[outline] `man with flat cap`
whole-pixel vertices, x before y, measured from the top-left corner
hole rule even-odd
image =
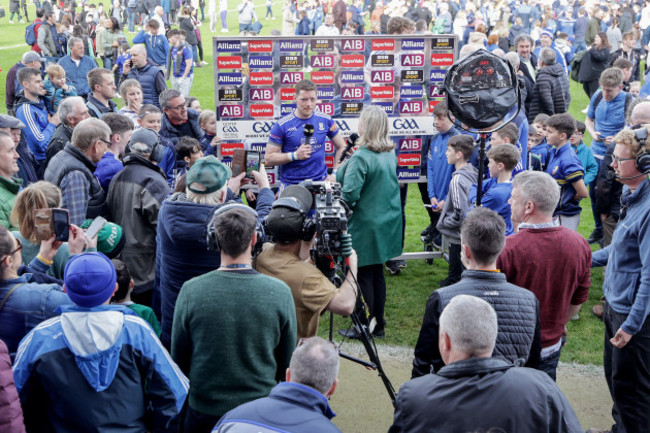
[[[302,258],[301,251],[308,251],[312,244],[315,235],[314,224],[308,221],[308,215],[312,206],[312,194],[305,188],[298,185],[291,185],[286,187],[272,207],[266,221],[268,230],[276,243],[267,243],[255,262],[256,269],[260,272],[282,280],[291,288],[296,310],[298,325],[298,339],[316,336],[320,316],[326,311],[345,316],[350,315],[353,311],[357,295],[357,255],[354,251],[350,258],[350,265],[347,277],[339,290],[321,273],[308,256]]]
[[[64,289],[75,305],[61,307],[62,314],[43,322],[29,333],[20,344],[13,369],[15,381],[25,416],[27,431],[76,432],[87,431],[140,431],[163,432],[178,431],[182,411],[188,392],[189,382],[173,362],[155,335],[150,325],[124,305],[110,305],[110,299],[117,289],[116,272],[110,260],[101,253],[86,253],[72,257],[66,266],[64,276]]]
[[[22,180],[22,186],[24,187],[39,180],[35,166],[35,160],[33,155],[22,135],[22,131],[26,125],[19,120],[12,116],[0,114],[0,130],[10,134],[15,145],[19,155],[18,164],[19,170],[16,176]]]

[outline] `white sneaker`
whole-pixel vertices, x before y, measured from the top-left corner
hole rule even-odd
[[[222,28],[221,31],[222,33],[226,33],[229,31],[226,29]]]
[[[312,67],[310,66],[308,67],[303,68],[302,72],[304,73],[308,73],[312,72]]]
[[[26,23],[25,22],[25,21],[21,19],[20,22],[22,24]]]
[[[202,61],[201,60],[201,64],[204,65],[208,65],[208,62]]]
[[[10,20],[9,22],[10,24],[14,24],[14,21]]]
[[[581,114],[582,113],[586,114],[588,111],[589,107],[584,108],[586,109],[581,110]]]

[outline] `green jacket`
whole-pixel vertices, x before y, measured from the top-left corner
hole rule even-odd
[[[402,253],[402,220],[399,187],[397,177],[397,158],[393,151],[377,153],[362,147],[339,169],[336,180],[342,184],[342,198],[353,211],[348,224],[354,247],[358,256],[358,266],[365,266],[382,263]]]
[[[9,230],[17,230],[17,227],[12,226],[10,220],[10,215],[14,205],[16,197],[22,185],[22,179],[15,177],[8,179],[4,177],[0,176],[0,224]]]

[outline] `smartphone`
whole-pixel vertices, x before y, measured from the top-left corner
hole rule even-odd
[[[246,151],[246,177],[252,179],[254,178],[252,171],[259,171],[260,167],[261,154],[257,151]]]
[[[99,232],[107,222],[108,221],[104,218],[98,215],[93,221],[86,231],[86,235],[91,239],[97,236]]]
[[[57,241],[67,242],[69,238],[69,214],[67,209],[51,208],[47,208],[45,209],[37,209],[33,210],[34,228],[34,233],[37,240],[42,241],[49,240],[54,233],[55,239]]]
[[[259,171],[261,160],[261,153],[257,151],[239,149],[235,149],[233,154],[232,165],[232,175],[235,176],[239,175],[242,171],[246,171],[246,177],[252,179],[253,179],[252,170]]]

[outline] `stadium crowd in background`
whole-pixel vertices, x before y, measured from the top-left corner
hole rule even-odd
[[[276,26],[272,1],[204,0],[115,0],[111,3],[35,0],[36,18],[30,23],[25,1],[10,0],[10,19],[27,20],[25,53],[6,69],[5,115],[0,115],[0,335],[0,421],[0,431],[39,431],[100,431],[111,426],[150,431],[233,431],[251,424],[291,431],[335,430],[327,400],[337,386],[338,361],[329,343],[315,338],[321,313],[364,314],[357,295],[362,292],[378,325],[370,332],[376,339],[395,331],[384,317],[386,290],[384,266],[393,276],[402,273],[407,262],[394,261],[404,244],[406,187],[395,178],[396,156],[382,109],[362,111],[359,148],[346,162],[345,142],[333,117],[316,110],[317,85],[305,78],[295,87],[295,111],[280,118],[270,131],[267,163],[282,167],[280,191],[272,190],[263,164],[246,179],[221,161],[215,111],[202,110],[195,97],[195,70],[205,67],[200,27],[207,18],[211,32],[228,32],[227,16],[236,12],[240,36],[255,38],[263,28],[260,8],[268,8],[264,22],[275,36],[455,34],[460,58],[483,48],[511,63],[523,88],[523,112],[488,138],[482,208],[475,210],[479,161],[475,136],[465,132],[444,102],[437,105],[428,118],[437,133],[423,137],[420,194],[431,224],[421,232],[422,240],[437,249],[449,246],[449,274],[429,299],[415,353],[413,376],[399,394],[392,431],[419,431],[425,398],[448,405],[430,416],[450,429],[485,430],[509,422],[484,411],[491,392],[518,393],[526,382],[526,398],[507,406],[514,420],[541,415],[525,403],[544,394],[550,407],[541,418],[562,410],[566,431],[578,431],[574,412],[553,381],[570,320],[577,320],[591,283],[589,267],[606,266],[603,304],[593,308],[605,323],[605,372],[613,402],[614,432],[650,431],[650,378],[647,334],[650,327],[650,239],[645,232],[650,222],[650,100],[650,83],[642,84],[650,39],[650,1],[430,0],[285,0]],[[303,254],[316,235],[308,220],[313,200],[306,188],[294,185],[304,180],[341,182],[343,199],[355,212],[349,226],[353,244],[349,271],[339,289]],[[66,208],[70,217],[63,241],[38,235],[38,208]],[[481,371],[486,393],[472,397],[478,407],[455,424],[458,393],[466,390],[467,375]],[[582,124],[569,113],[571,79],[581,83],[589,101]],[[584,198],[590,197],[595,227],[586,240],[577,231]],[[323,147],[329,138],[337,151],[333,169],[327,169]],[[300,143],[306,121],[321,126],[310,143]],[[280,409],[301,421],[289,426],[274,417]],[[86,232],[100,216],[108,221],[90,238]],[[341,333],[348,338],[362,338],[363,330],[359,326]],[[253,267],[253,260],[270,234],[278,243],[266,246]],[[588,243],[603,247],[592,255]]]

